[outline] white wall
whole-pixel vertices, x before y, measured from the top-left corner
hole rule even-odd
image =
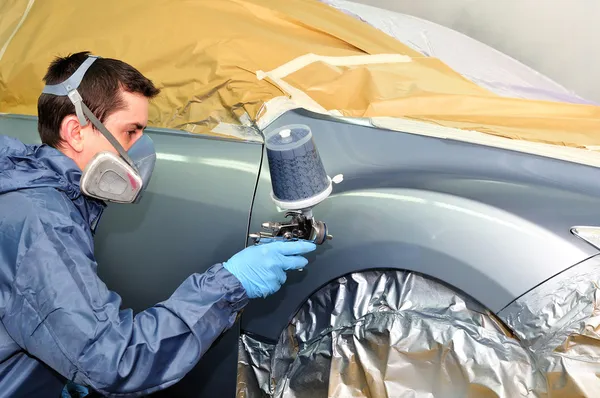
[[[454,29],[493,47],[530,66],[583,97],[600,103],[600,0],[353,0],[357,2],[392,10],[426,19]]]

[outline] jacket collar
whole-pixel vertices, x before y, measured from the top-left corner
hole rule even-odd
[[[82,172],[73,160],[58,150],[47,145],[40,145],[36,151],[36,157],[42,161],[48,168],[56,172],[61,180],[56,188],[65,193],[78,209],[93,233],[95,233],[96,228],[106,206],[105,202],[84,195],[81,190],[80,183]]]

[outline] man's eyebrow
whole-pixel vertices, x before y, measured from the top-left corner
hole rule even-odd
[[[136,122],[131,122],[133,123],[128,123],[127,125],[128,129],[130,127],[135,127],[136,129],[143,130],[147,127],[146,126]]]

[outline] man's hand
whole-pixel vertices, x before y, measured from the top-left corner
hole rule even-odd
[[[297,241],[283,242],[280,241],[247,247],[222,265],[239,280],[250,298],[265,297],[278,291],[287,279],[286,271],[304,268],[308,264],[308,260],[300,255],[316,250],[316,244],[305,241]]]

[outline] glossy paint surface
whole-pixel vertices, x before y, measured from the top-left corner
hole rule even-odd
[[[405,269],[429,275],[465,292],[496,312],[527,291],[568,267],[595,254],[597,250],[571,234],[570,227],[579,223],[594,225],[600,223],[600,187],[597,183],[600,171],[593,168],[531,155],[453,141],[382,130],[340,122],[303,111],[292,111],[271,124],[270,129],[293,123],[305,123],[311,128],[326,169],[331,177],[343,173],[343,181],[335,186],[329,198],[314,208],[315,218],[326,222],[334,239],[320,247],[311,258],[311,264],[302,272],[289,275],[288,282],[277,294],[249,305],[242,319],[242,328],[274,340],[304,300],[323,284],[346,273],[375,268]],[[279,221],[283,217],[269,199],[271,187],[268,171],[264,162],[251,218],[251,231],[258,231],[263,221]]]

